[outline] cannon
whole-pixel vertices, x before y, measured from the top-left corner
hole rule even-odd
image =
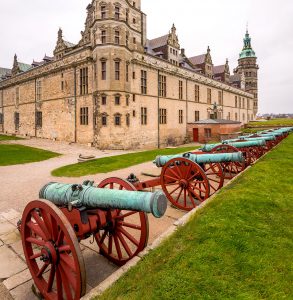
[[[35,284],[44,299],[68,299],[77,300],[85,294],[86,282],[85,266],[79,243],[82,240],[92,236],[99,247],[101,254],[117,265],[123,265],[146,247],[148,239],[148,220],[147,213],[151,213],[158,218],[164,215],[167,207],[167,201],[163,192],[137,192],[132,184],[119,178],[112,178],[103,180],[97,187],[93,187],[93,182],[88,181],[81,185],[75,184],[68,184],[50,183],[42,188],[39,195],[42,200],[36,200],[29,203],[24,210],[20,226],[22,242],[25,258]]]
[[[224,185],[224,174],[221,166],[221,162],[229,162],[233,161],[241,163],[244,159],[242,153],[238,151],[238,153],[217,154],[193,153],[188,153],[172,156],[158,156],[154,162],[156,166],[162,168],[160,175],[152,179],[145,181],[141,181],[133,174],[130,175],[127,180],[133,184],[137,190],[142,191],[148,188],[153,188],[160,185],[166,196],[173,206],[186,211],[189,211],[200,204]]]
[[[256,140],[254,141],[250,141],[234,142],[228,143],[228,142],[220,144],[206,144],[200,149],[204,152],[219,153],[229,153],[238,152],[238,151],[242,152],[245,160],[245,162],[239,163],[241,162],[236,162],[222,163],[222,166],[225,172],[225,179],[231,179],[237,174],[244,170],[247,166],[251,165],[259,156],[259,152],[258,148],[265,146],[265,140]]]

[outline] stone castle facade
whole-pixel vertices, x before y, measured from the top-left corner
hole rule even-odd
[[[254,119],[257,111],[257,73],[256,56],[251,47],[249,34],[246,35],[238,66],[231,77],[228,61],[220,66],[214,66],[209,47],[205,54],[191,57],[187,57],[179,42],[174,24],[168,34],[149,41],[146,35],[146,16],[141,10],[141,0],[94,0],[87,8],[87,18],[80,42],[76,44],[64,41],[61,28],[58,33],[57,43],[52,57],[47,56],[40,62],[34,61],[31,65],[20,63],[15,55],[12,69],[0,68],[0,132],[80,143],[90,143],[97,148],[128,149],[147,147],[159,147],[181,143],[186,141],[188,126],[196,121],[212,118],[231,120],[245,123]],[[210,110],[215,106],[218,110]]]

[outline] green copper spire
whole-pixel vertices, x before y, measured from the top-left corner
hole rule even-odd
[[[248,32],[248,29],[247,29],[244,40],[244,46],[241,53],[240,54],[240,59],[245,58],[254,57],[252,58],[256,57],[255,53],[251,46],[251,39]]]

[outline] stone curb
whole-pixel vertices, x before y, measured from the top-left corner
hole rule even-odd
[[[211,202],[212,202],[222,189],[220,189],[200,205],[195,208],[176,221],[162,234],[155,240],[153,242],[150,246],[148,246],[141,252],[126,264],[115,272],[96,287],[92,289],[89,293],[82,297],[81,300],[90,300],[94,297],[100,296],[105,290],[109,288],[121,277],[130,269],[135,266],[138,262],[152,250],[153,250],[160,246],[163,242],[165,240],[169,237],[176,231],[178,227],[181,227],[188,223],[193,216],[195,215],[202,209]],[[268,152],[263,155],[250,166],[249,166],[243,171],[230,180],[225,186],[226,187],[231,184],[250,169],[261,159],[271,152],[275,147]]]

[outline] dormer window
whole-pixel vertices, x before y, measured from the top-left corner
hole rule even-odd
[[[115,8],[115,20],[119,20],[120,18],[120,9],[117,5]]]
[[[106,19],[106,6],[101,6],[101,19]]]

